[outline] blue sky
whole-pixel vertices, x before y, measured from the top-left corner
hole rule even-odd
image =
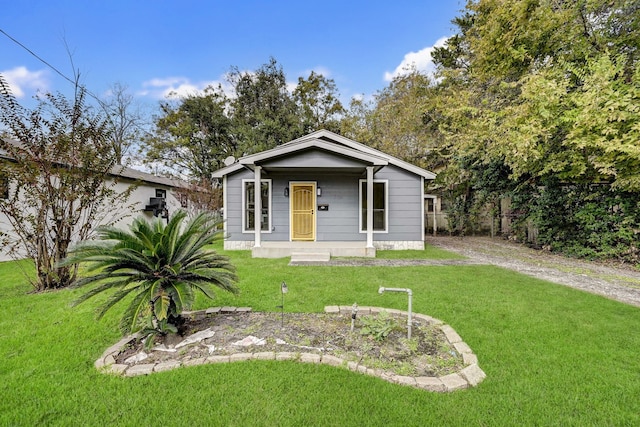
[[[462,0],[420,1],[367,1],[331,0],[320,2],[298,1],[252,1],[85,0],[16,0],[3,2],[0,28],[68,77],[72,77],[74,68],[80,71],[81,81],[93,93],[103,97],[114,83],[124,83],[140,102],[154,104],[172,90],[184,94],[202,89],[209,84],[222,82],[231,65],[249,71],[256,69],[273,57],[281,64],[291,84],[312,70],[334,79],[344,101],[359,95],[368,96],[385,87],[392,76],[406,65],[414,63],[421,69],[429,69],[429,49],[453,34],[452,20],[465,5]],[[0,70],[21,104],[29,106],[36,91],[70,92],[71,84],[4,34],[0,33]]]

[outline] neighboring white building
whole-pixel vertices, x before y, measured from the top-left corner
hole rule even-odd
[[[131,194],[123,212],[114,212],[119,218],[115,222],[118,226],[127,227],[131,224],[134,218],[141,215],[151,219],[155,216],[167,218],[180,208],[187,208],[184,193],[179,191],[188,189],[189,185],[185,181],[161,177],[122,166],[115,166],[113,170],[113,176],[116,180],[115,190],[119,192],[125,191],[132,185],[136,186]],[[116,219],[112,217],[107,222]]]
[[[134,186],[133,190],[128,200],[116,206],[107,206],[100,221],[100,225],[112,225],[125,229],[132,223],[134,218],[141,216],[151,219],[155,216],[168,218],[180,208],[186,208],[186,199],[180,189],[188,189],[188,184],[184,181],[161,177],[122,166],[115,166],[112,170],[111,177],[116,192],[121,193]],[[0,212],[0,232],[12,235],[12,228],[6,216]],[[7,248],[0,248],[0,261],[7,261],[13,259],[9,256]]]

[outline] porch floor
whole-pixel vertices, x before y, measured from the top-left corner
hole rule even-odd
[[[260,247],[252,247],[252,257],[257,258],[278,258],[289,257],[293,254],[307,253],[312,254],[326,253],[331,257],[375,257],[376,253],[376,248],[366,248],[366,242],[307,242],[303,241],[283,242],[273,242],[263,241]]]

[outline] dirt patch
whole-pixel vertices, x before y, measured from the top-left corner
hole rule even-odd
[[[406,318],[392,317],[392,326],[387,337],[378,341],[370,335],[363,335],[360,320],[356,320],[356,328],[351,332],[351,316],[325,313],[285,313],[283,318],[280,313],[236,312],[207,315],[203,314],[187,321],[185,335],[177,340],[173,337],[157,340],[154,345],[155,350],[145,350],[140,340],[132,341],[116,358],[116,363],[129,365],[158,363],[176,360],[185,361],[219,355],[221,356],[240,353],[277,352],[310,353],[336,356],[347,362],[352,361],[370,368],[405,376],[428,376],[437,377],[460,371],[464,366],[463,358],[449,342],[440,328],[435,324],[419,319],[414,319],[411,339],[407,340]],[[205,334],[211,336],[193,344],[180,347],[179,340],[201,331],[210,331]]]
[[[640,272],[634,266],[622,264],[604,263],[573,259],[547,251],[533,249],[521,244],[498,238],[478,237],[461,237],[428,236],[425,243],[466,256],[472,263],[490,264],[509,269],[538,278],[604,296],[621,302],[640,307]]]

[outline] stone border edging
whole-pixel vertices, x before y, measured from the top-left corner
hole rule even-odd
[[[440,377],[417,377],[396,375],[379,369],[372,369],[351,361],[346,361],[333,355],[295,352],[272,352],[238,353],[230,355],[217,355],[182,361],[176,360],[147,364],[139,364],[135,365],[117,364],[115,358],[128,343],[139,337],[138,333],[123,338],[105,350],[101,356],[94,363],[95,368],[103,372],[131,377],[165,371],[184,366],[192,366],[213,363],[226,363],[251,360],[291,360],[306,363],[316,363],[339,367],[345,367],[351,371],[378,377],[389,382],[436,392],[450,392],[476,386],[487,376],[479,367],[477,357],[451,326],[445,324],[441,320],[419,313],[412,313],[413,317],[429,322],[440,327],[449,343],[462,355],[465,366],[461,371]],[[223,312],[248,312],[252,309],[248,307],[216,307],[185,314],[198,315],[205,315]],[[367,306],[358,308],[358,313],[362,315],[374,314],[385,311],[393,315],[407,315],[406,311]],[[352,306],[326,306],[324,312],[328,314],[351,314]]]
[[[430,316],[413,312],[412,317],[426,321],[440,327],[447,340],[463,358],[464,367],[461,371],[440,377],[418,377],[391,375],[381,371],[357,366],[354,370],[371,375],[378,376],[385,380],[399,384],[412,386],[430,391],[443,392],[449,392],[476,386],[485,379],[486,375],[478,365],[478,358],[452,327],[437,319]],[[407,312],[402,310],[363,306],[358,308],[358,315],[376,314],[382,311],[388,312],[389,314],[407,316]],[[325,306],[325,313],[344,314],[352,314],[352,306]]]

